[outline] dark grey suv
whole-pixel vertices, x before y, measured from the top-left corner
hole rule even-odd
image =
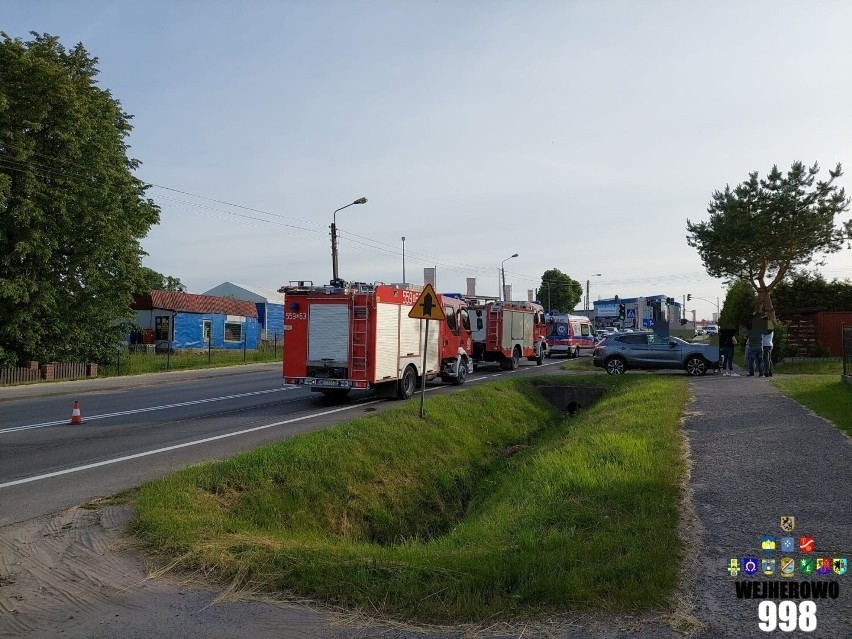
[[[640,332],[610,335],[595,347],[593,364],[598,367],[602,367],[610,374],[621,374],[631,368],[684,369],[690,376],[704,375],[708,369],[719,368],[719,347],[710,344],[691,343],[675,337],[662,337],[652,332]]]

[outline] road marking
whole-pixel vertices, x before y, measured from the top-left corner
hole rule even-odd
[[[102,461],[44,474],[3,483],[0,483],[0,489],[33,482],[132,460],[246,434],[301,421],[354,409],[384,401],[383,399],[376,399],[318,413],[314,413],[291,419],[202,439]],[[120,412],[91,417],[85,419],[94,419],[110,417],[203,403],[290,390],[296,387],[285,387],[278,389],[274,389],[208,399]],[[27,428],[34,428],[68,423],[63,421],[4,430],[0,433]],[[500,377],[503,373],[497,373],[469,381],[477,381],[481,379]],[[426,392],[445,388],[445,385],[427,388]]]
[[[201,439],[139,453],[93,463],[3,483],[0,483],[0,489],[64,475],[141,458],[149,456],[246,434],[301,421],[345,411],[384,401],[383,399],[376,399],[370,401],[281,421],[265,425]]]
[[[188,401],[165,405],[142,408],[84,417],[85,421],[88,421],[135,414],[169,409],[241,398],[285,391],[297,389],[299,387],[291,384],[280,388],[269,389],[219,397]],[[14,432],[51,426],[69,424],[69,419],[0,429],[0,434],[4,434]]]

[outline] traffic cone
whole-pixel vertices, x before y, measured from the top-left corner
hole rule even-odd
[[[80,410],[79,401],[75,400],[73,404],[72,413],[70,424],[74,425],[75,424],[81,424],[83,420],[82,419],[81,411]]]

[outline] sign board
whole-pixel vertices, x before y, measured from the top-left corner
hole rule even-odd
[[[427,284],[416,301],[408,316],[413,319],[430,320],[445,320],[446,317],[437,295],[434,290],[431,284]]]
[[[597,304],[595,307],[595,312],[597,317],[613,317],[617,316],[618,312],[618,305],[614,304]]]
[[[636,310],[635,308],[631,308],[626,310],[626,317],[629,318],[636,318]]]

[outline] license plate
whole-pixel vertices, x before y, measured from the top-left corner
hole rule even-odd
[[[316,386],[328,387],[343,388],[347,388],[350,386],[350,382],[347,380],[316,379],[314,378],[313,383]]]

